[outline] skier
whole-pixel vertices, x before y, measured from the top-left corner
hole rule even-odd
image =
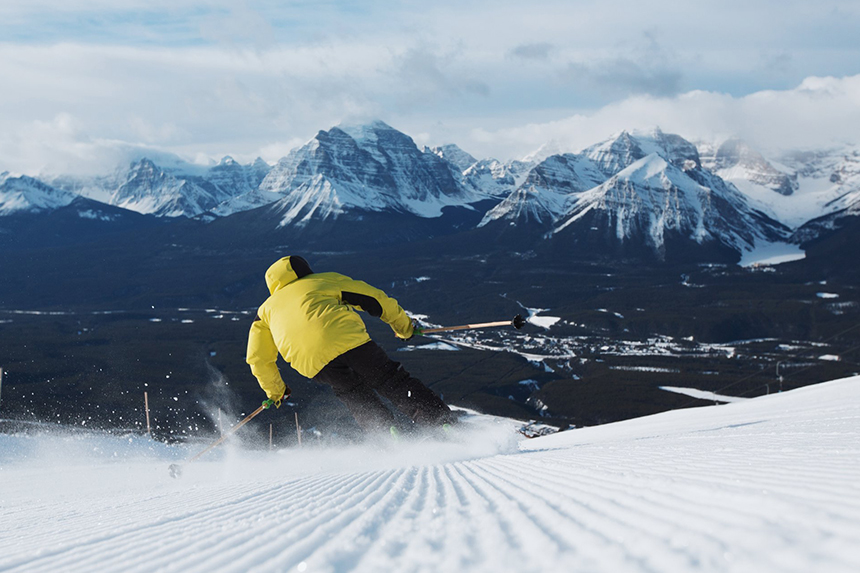
[[[386,398],[418,426],[442,426],[451,421],[452,413],[446,404],[420,381],[413,377],[371,340],[360,317],[354,310],[361,310],[388,323],[398,338],[409,340],[415,331],[411,320],[395,300],[368,284],[334,272],[314,273],[305,259],[298,256],[287,256],[275,262],[266,272],[265,278],[271,296],[262,304],[250,330],[246,360],[268,398],[263,405],[277,407],[292,393],[281,378],[276,362],[279,353],[294,369],[307,378],[329,385],[365,432],[390,431],[397,434],[395,418],[378,396]]]

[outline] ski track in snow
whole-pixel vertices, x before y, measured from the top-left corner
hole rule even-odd
[[[685,410],[517,442],[511,439],[511,421],[473,416],[457,441],[297,449],[254,453],[230,447],[209,460],[187,465],[182,480],[170,480],[166,470],[177,449],[159,444],[147,458],[136,451],[124,459],[121,443],[115,462],[93,454],[87,439],[0,436],[0,572],[94,571],[329,571],[493,571],[540,572],[553,571],[859,571],[860,559],[860,376],[734,404]],[[61,447],[34,448],[26,455],[6,456],[17,442],[61,439]]]

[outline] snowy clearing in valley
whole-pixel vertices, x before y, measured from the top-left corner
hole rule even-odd
[[[0,571],[237,571],[475,571],[498,572],[597,571],[798,571],[855,572],[860,568],[860,376],[726,405],[683,410],[521,441],[510,419],[470,416],[450,442],[434,440],[254,452],[231,446],[186,467],[181,480],[169,479],[167,465],[198,451],[201,445],[180,447],[151,442],[144,438],[79,435],[0,435]]]
[[[745,401],[747,398],[722,395],[707,391],[700,390],[693,388],[685,388],[665,386],[661,386],[660,389],[693,397],[698,399],[711,400],[724,403]]]
[[[765,243],[761,244],[757,244],[755,249],[743,252],[741,259],[738,264],[743,267],[748,267],[756,265],[775,265],[805,259],[805,252],[797,245],[782,243]]]

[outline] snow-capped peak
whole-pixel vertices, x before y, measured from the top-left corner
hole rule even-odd
[[[656,154],[680,168],[687,169],[699,167],[701,163],[696,146],[678,135],[665,133],[657,127],[652,130],[639,132],[623,131],[598,144],[586,148],[582,154],[589,158],[608,176],[612,176],[650,154]]]
[[[388,166],[388,156],[382,152],[381,147],[389,146],[394,140],[407,147],[415,146],[413,140],[405,134],[396,130],[381,120],[375,120],[369,123],[356,125],[350,124],[341,124],[330,131],[340,130],[350,136],[358,146],[371,154],[378,161],[384,165]]]
[[[424,148],[425,153],[431,153],[447,161],[456,167],[461,174],[475,164],[478,160],[468,153],[463,150],[455,144],[448,144],[440,146]]]
[[[375,141],[380,132],[393,131],[398,131],[383,121],[378,119],[363,123],[352,123],[344,122],[334,127],[346,133],[359,143],[367,141]]]
[[[705,166],[723,179],[733,184],[760,210],[790,227],[797,228],[814,219],[839,213],[860,198],[860,149],[850,145],[833,149],[789,152],[776,157],[767,157],[741,140],[730,139],[719,143],[700,142],[698,146]]]
[[[34,178],[24,175],[15,175],[5,172],[0,175],[0,216],[23,212],[35,212],[60,208],[70,204],[78,195],[52,187]]]
[[[536,165],[549,157],[555,155],[563,154],[567,151],[570,151],[556,140],[552,140],[540,146],[539,148],[523,157],[521,161],[527,164]]]
[[[654,152],[636,161],[592,190],[572,196],[572,205],[553,233],[558,234],[583,222],[592,228],[612,229],[616,240],[620,242],[645,240],[659,255],[663,253],[668,235],[702,244],[708,241],[716,241],[739,252],[752,250],[758,241],[776,241],[785,238],[785,229],[754,211],[740,193],[717,177],[699,168],[687,168],[679,167],[662,155]]]
[[[319,133],[307,144],[293,151],[276,165],[260,185],[261,190],[280,194],[285,198],[272,208],[285,216],[281,224],[335,216],[347,209],[374,211],[388,210],[413,213],[425,217],[439,216],[443,207],[454,205],[467,205],[483,197],[475,191],[467,189],[451,170],[448,162],[432,153],[426,153],[417,147],[411,138],[380,121],[360,126],[340,126]]]
[[[605,180],[605,176],[590,159],[576,154],[562,154],[549,157],[530,170],[524,182],[502,202],[487,213],[479,225],[483,226],[502,219],[513,225],[521,223],[535,222],[542,225],[550,225],[555,222],[566,212],[572,195],[593,188]]]
[[[594,162],[602,172],[608,176],[612,176],[641,159],[646,155],[636,140],[626,130],[605,141],[584,149],[583,154]]]
[[[782,195],[791,195],[798,187],[796,175],[785,173],[777,169],[758,152],[754,150],[745,142],[739,139],[729,139],[715,148],[702,148],[709,155],[703,158],[705,166],[727,180],[745,180],[770,189]]]

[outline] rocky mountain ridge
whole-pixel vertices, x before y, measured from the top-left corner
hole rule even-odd
[[[0,182],[0,215],[64,208],[79,194],[125,209],[164,218],[196,218],[204,222],[227,218],[242,212],[260,210],[254,221],[260,228],[296,230],[349,215],[359,221],[365,212],[439,219],[448,208],[478,211],[478,230],[502,226],[541,235],[546,241],[564,235],[597,233],[611,242],[643,243],[662,258],[666,235],[696,244],[714,242],[740,253],[765,243],[806,241],[839,225],[841,218],[860,214],[860,151],[856,148],[792,154],[771,161],[742,141],[730,140],[718,144],[696,143],[660,130],[621,133],[576,153],[553,154],[540,160],[502,162],[492,159],[477,159],[455,145],[419,148],[409,136],[379,121],[363,125],[334,127],[319,134],[271,166],[259,159],[245,166],[228,157],[207,168],[174,161],[164,168],[148,158],[139,159],[109,175],[93,178],[56,177],[47,182],[4,174]]]

